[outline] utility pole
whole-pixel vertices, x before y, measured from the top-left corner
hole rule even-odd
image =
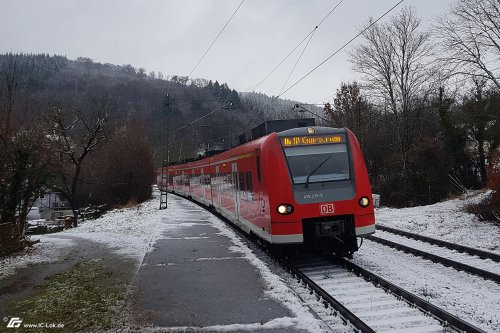
[[[161,174],[160,189],[160,205],[159,210],[168,208],[168,184],[169,178],[168,174],[169,162],[169,138],[170,116],[171,100],[169,94],[165,94],[164,103],[162,112],[163,122],[163,133],[162,162]]]

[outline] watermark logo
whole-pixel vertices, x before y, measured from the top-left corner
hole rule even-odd
[[[7,328],[19,328],[21,325],[23,321],[21,318],[16,317],[12,317],[8,323],[7,326]]]
[[[38,323],[28,323],[24,322],[23,324],[23,319],[22,319],[18,317],[4,317],[3,320],[7,324],[7,328],[20,328],[21,326],[25,328],[32,329],[62,329],[64,328],[64,324],[60,323],[48,323],[44,322]]]

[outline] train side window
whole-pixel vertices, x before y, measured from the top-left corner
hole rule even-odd
[[[239,173],[239,191],[243,193],[244,193],[246,189],[245,188],[245,174],[243,173]]]
[[[252,173],[250,172],[246,172],[245,177],[246,175],[246,186],[248,195],[248,199],[251,201],[253,201],[253,190],[252,177]]]
[[[229,186],[230,186],[228,178],[227,173],[223,173],[221,176],[221,192],[223,193],[227,193]]]
[[[233,180],[232,182],[231,174],[226,172],[227,173],[224,173],[224,192],[225,193],[227,194],[231,189]]]
[[[260,157],[258,157],[256,158],[257,168],[257,177],[259,182],[261,182],[261,176],[260,161]]]

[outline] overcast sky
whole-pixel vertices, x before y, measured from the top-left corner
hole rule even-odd
[[[97,62],[143,67],[148,71],[161,71],[166,75],[188,75],[242,0],[147,0],[0,0],[0,52],[20,52],[61,54],[73,59],[86,56]],[[251,91],[323,18],[341,0],[246,0],[208,54],[192,76],[225,82],[238,91]],[[369,17],[377,18],[395,4],[397,0],[344,0],[317,30],[289,82],[288,87],[325,59],[356,34]],[[345,50],[332,58],[315,72],[286,93],[281,97],[311,103],[319,101],[334,94],[341,81],[351,81],[357,78],[351,67]],[[407,0],[390,14],[393,15],[404,6],[413,6],[425,25],[429,26],[437,15],[444,13],[455,0]],[[271,76],[255,90],[271,95],[278,95],[302,49],[300,48]]]

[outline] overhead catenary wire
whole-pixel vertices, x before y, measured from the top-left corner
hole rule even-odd
[[[316,117],[327,122],[329,122],[331,121],[318,114],[302,106],[305,105],[314,105],[312,104],[295,104],[292,108],[291,110],[298,109],[300,110],[301,109],[306,112],[310,113]]]
[[[308,72],[293,84],[276,97],[277,98],[281,97],[284,94],[294,87],[303,80],[323,65],[334,56],[344,49],[347,46],[360,36],[388,14],[406,0],[401,0],[393,6],[383,14],[375,20],[364,29],[352,38],[329,56],[319,64]]]
[[[290,51],[286,57],[282,59],[280,63],[273,68],[274,69],[265,76],[252,90],[255,90],[273,74],[276,70],[278,68],[289,58],[291,54],[293,54],[296,49],[308,38],[312,35],[316,28],[314,30],[309,33],[298,43],[292,51]]]
[[[236,9],[220,31],[219,33],[212,42],[203,55],[191,71],[189,75],[190,78],[191,76],[208,53],[220,36],[225,29],[243,4],[245,0],[242,0]]]
[[[468,73],[454,73],[452,74],[447,76],[446,79],[448,79],[454,76],[459,75],[464,75],[468,76],[455,82],[454,84],[458,84],[465,81],[469,79],[469,76],[474,76],[478,74]],[[314,104],[325,104],[324,101],[328,101],[329,100],[336,95],[336,93],[334,94],[319,100]],[[500,59],[495,58],[497,59],[492,59],[488,61],[484,62],[484,65],[500,60]],[[494,71],[500,69],[500,67],[497,67],[492,69],[489,71]]]
[[[451,75],[450,75],[446,78],[448,79],[456,75],[465,75],[466,77],[460,79],[452,83],[455,85],[459,84],[466,81],[470,79],[471,76],[478,76],[478,74],[476,73],[459,73]],[[327,101],[336,96],[336,92],[335,94],[329,96],[325,98],[318,100],[318,102],[312,105],[318,105],[322,104],[325,105],[324,101]],[[490,70],[491,71],[495,71],[500,69],[500,67],[497,67]],[[481,75],[481,77],[488,79],[488,77]],[[500,79],[500,77],[496,77],[495,79]],[[488,63],[492,62],[491,60],[490,62],[486,62]]]
[[[192,125],[193,124],[203,119],[220,110],[223,109],[230,107],[232,104],[232,102],[230,102],[220,107],[215,109],[204,115],[174,130],[168,133],[172,134],[179,131],[180,130]]]
[[[320,26],[335,10],[344,0],[342,0],[337,3],[323,19],[314,27],[312,31],[307,34],[286,56],[281,60],[279,64],[274,67],[253,89],[251,90],[256,90],[257,86],[258,87],[264,82],[287,60],[300,46],[301,45],[309,38],[309,41],[312,37],[312,36],[315,32]]]
[[[278,95],[280,95],[283,90],[288,82],[295,69],[302,57],[305,51],[311,40],[314,35],[315,29],[310,36],[309,39],[303,49],[297,60],[288,76],[281,89]]]

